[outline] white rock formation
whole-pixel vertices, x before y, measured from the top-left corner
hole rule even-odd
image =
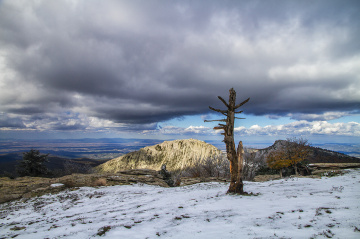
[[[129,153],[120,157],[111,160],[98,166],[97,169],[101,172],[115,173],[120,171],[132,169],[147,169],[160,170],[162,165],[166,164],[167,170],[180,170],[191,166],[197,163],[200,163],[210,157],[215,158],[224,154],[214,146],[199,140],[193,139],[185,139],[187,140],[164,141],[163,143],[143,148],[137,151]]]

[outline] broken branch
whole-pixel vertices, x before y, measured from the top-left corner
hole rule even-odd
[[[251,99],[249,97],[248,99],[235,106],[234,110],[235,109],[236,109],[240,107],[246,103]]]
[[[217,97],[224,103],[227,108],[229,108],[229,106],[224,99],[220,96]]]
[[[217,121],[226,122],[226,119],[222,119],[220,120],[204,120],[204,122],[210,122]]]
[[[229,111],[224,110],[216,109],[210,106],[209,107],[210,109],[217,112],[224,114],[225,114]]]
[[[216,130],[220,130],[220,129],[224,130],[224,127],[220,126],[215,127],[212,129]]]

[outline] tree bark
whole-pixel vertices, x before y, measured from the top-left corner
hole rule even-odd
[[[230,186],[227,193],[231,193],[244,194],[243,185],[242,175],[243,165],[243,158],[244,152],[243,148],[242,141],[240,141],[237,150],[237,154],[235,159],[230,161],[230,165],[234,164],[233,165],[233,169],[231,172],[231,179]]]
[[[296,162],[294,165],[295,175],[298,176],[299,175],[298,172]]]

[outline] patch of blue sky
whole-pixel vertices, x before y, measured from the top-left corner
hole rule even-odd
[[[329,122],[334,123],[344,123],[355,122],[360,123],[360,114],[353,114],[351,115],[344,116],[342,117],[337,119],[329,120]]]
[[[187,116],[176,118],[160,123],[161,126],[173,126],[186,128],[190,126],[198,126],[213,127],[220,122],[204,122],[204,119],[212,120],[223,119],[226,117],[219,114],[208,114],[206,115],[197,115]],[[235,127],[245,126],[243,127],[248,128],[254,125],[257,125],[263,127],[270,125],[281,125],[290,123],[296,121],[287,117],[271,118],[267,116],[257,116],[251,115],[241,114],[236,116],[244,119],[235,119]]]

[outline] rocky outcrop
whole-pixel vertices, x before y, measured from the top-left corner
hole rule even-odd
[[[196,164],[202,162],[208,158],[220,156],[222,152],[214,146],[199,140],[191,139],[184,140],[166,141],[160,144],[143,148],[139,150],[111,160],[95,168],[100,172],[113,173],[125,170],[134,169],[145,169],[160,170],[162,165],[166,165],[167,170],[173,171],[191,167]]]

